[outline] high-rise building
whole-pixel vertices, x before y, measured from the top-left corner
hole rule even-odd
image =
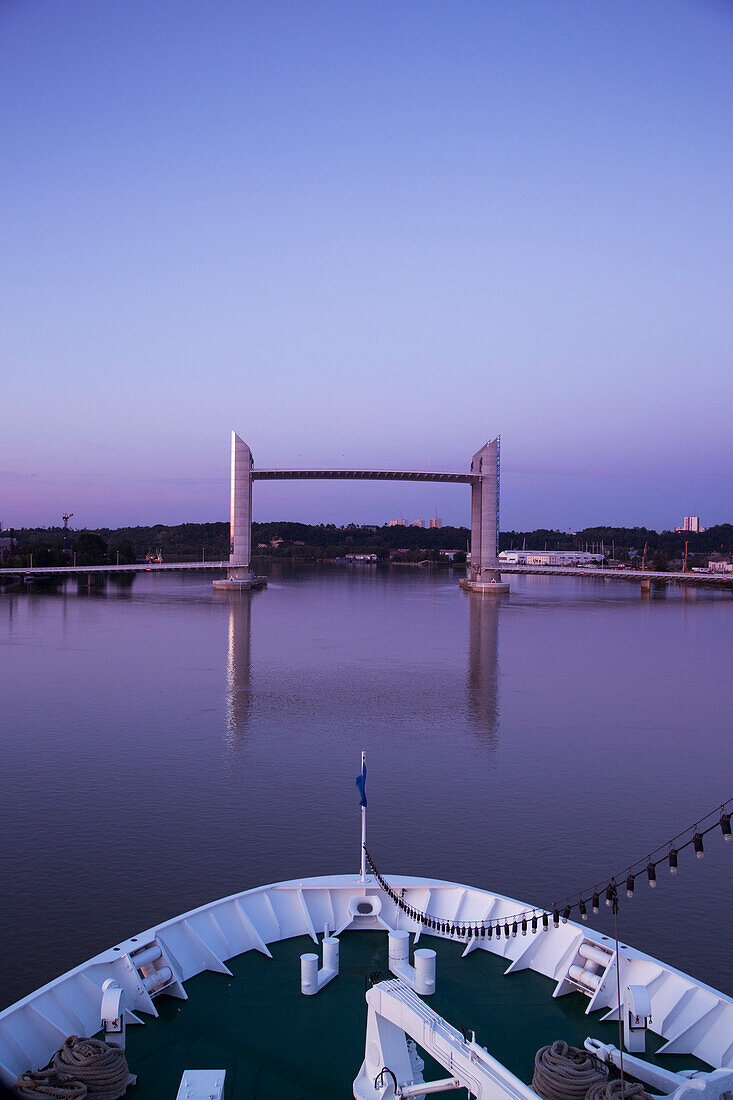
[[[412,522],[411,526],[421,528],[425,528],[425,521],[421,519],[417,519]]]
[[[436,516],[430,519],[430,525],[429,523],[431,529],[436,528],[442,528],[443,524],[442,518]]]
[[[706,529],[700,525],[700,516],[685,516],[683,519],[683,525],[674,529],[676,533],[692,532],[695,533],[703,533]]]
[[[406,526],[406,522],[404,518],[400,517],[402,518],[398,518],[390,520],[388,525],[391,527],[398,526]]]

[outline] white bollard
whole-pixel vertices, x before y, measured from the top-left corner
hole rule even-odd
[[[339,967],[339,940],[335,937],[324,937],[323,944],[323,966],[324,970],[338,973]]]
[[[172,979],[172,971],[168,966],[164,966],[157,970],[154,970],[142,978],[142,983],[144,987],[149,994],[155,992],[163,986],[168,984]]]
[[[436,976],[436,951],[429,949],[416,949],[414,953],[414,966],[409,962],[410,936],[406,930],[389,931],[389,968],[392,973],[406,982],[416,992],[424,996],[428,996],[435,992]]]
[[[301,955],[301,993],[310,996],[315,994],[337,975],[339,971],[339,940],[335,937],[325,936],[323,940],[323,965],[319,970],[318,955],[311,953]]]
[[[436,952],[431,949],[415,949],[414,954],[414,969],[415,975],[414,988],[416,993],[426,996],[435,992],[436,967]]]
[[[139,970],[158,960],[162,954],[161,946],[154,944],[131,957],[134,964]]]
[[[313,995],[318,992],[318,956],[313,953],[307,953],[300,956],[301,966],[301,992],[306,995]]]
[[[607,969],[612,959],[612,955],[591,944],[584,943],[578,948],[578,953],[581,957],[600,966],[603,970]]]
[[[409,933],[405,930],[393,930],[389,932],[389,955],[390,969],[393,962],[399,967],[409,963],[409,952],[410,940]]]
[[[596,972],[583,968],[576,964],[572,964],[568,970],[568,977],[589,989],[596,990],[601,981],[601,975]]]

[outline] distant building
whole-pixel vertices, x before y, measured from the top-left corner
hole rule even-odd
[[[377,559],[376,553],[350,553],[345,555],[346,561],[349,562],[376,563]]]
[[[400,518],[396,519],[390,520],[388,525],[391,527],[400,526],[406,526],[406,522],[404,518]]]
[[[425,528],[425,521],[421,519],[415,519],[411,525],[412,527]]]
[[[604,555],[580,551],[558,551],[504,550],[499,553],[499,561],[507,565],[538,565],[570,566],[601,565],[605,562]]]
[[[437,529],[442,528],[443,524],[443,519],[436,516],[431,518],[429,522],[430,529]]]
[[[721,561],[717,561],[710,560],[708,563],[708,571],[715,573],[733,573],[733,562]]]
[[[706,529],[700,525],[700,516],[685,516],[683,519],[683,526],[674,528],[676,533],[684,533],[688,532],[697,533],[703,533]]]
[[[13,539],[2,537],[0,540],[0,561],[3,561],[12,555],[13,551]]]

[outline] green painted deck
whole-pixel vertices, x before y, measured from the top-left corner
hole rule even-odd
[[[302,1100],[352,1097],[352,1083],[363,1061],[366,1017],[365,977],[378,969],[388,978],[386,932],[345,932],[340,938],[340,974],[318,994],[307,999],[300,992],[300,954],[315,950],[311,938],[303,937],[270,944],[273,960],[253,951],[228,961],[233,977],[206,972],[186,982],[187,1002],[163,996],[155,1001],[160,1017],[127,1029],[127,1054],[131,1072],[138,1074],[138,1086],[130,1092],[131,1100],[174,1100],[184,1069],[227,1069],[225,1100]],[[476,1039],[526,1083],[531,1083],[536,1049],[560,1038],[580,1047],[588,1035],[618,1046],[618,1024],[600,1022],[601,1013],[586,1017],[587,999],[579,993],[552,999],[553,982],[529,970],[503,977],[508,961],[478,949],[462,960],[463,945],[423,935],[420,946],[431,946],[438,952],[436,993],[426,1001],[457,1028],[461,1025],[476,1032]],[[708,1068],[692,1057],[660,1056],[659,1064],[671,1069]],[[426,1059],[425,1079],[445,1076],[444,1071]],[[662,1040],[650,1035],[649,1047],[658,1047]]]

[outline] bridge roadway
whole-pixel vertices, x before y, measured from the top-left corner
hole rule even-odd
[[[725,589],[733,589],[733,574],[709,574],[677,572],[660,573],[647,571],[580,567],[508,565],[502,563],[499,567],[501,574],[581,577],[588,579],[600,578],[613,580],[639,582],[644,581],[657,584],[676,583],[691,586],[707,586]],[[62,575],[68,576],[94,574],[225,570],[230,566],[228,561],[199,561],[172,563],[140,563],[128,565],[66,566],[45,566],[0,568],[0,577],[16,577]]]
[[[654,572],[645,570],[598,568],[562,566],[509,565],[499,562],[499,571],[503,574],[516,574],[581,577],[593,579],[598,578],[639,582],[644,581],[658,583],[679,583],[689,585],[709,585],[715,587],[733,587],[733,574],[710,574],[691,572]]]
[[[40,566],[28,567],[0,568],[0,576],[13,576],[84,575],[98,573],[128,573],[176,571],[219,570],[228,568],[228,561],[216,561],[206,562],[198,561],[179,563],[138,563],[129,565],[125,564],[120,565],[114,564],[90,566]]]
[[[463,484],[472,484],[481,481],[480,475],[467,472],[424,471],[359,469],[260,469],[254,466],[251,471],[252,480],[296,480],[300,479],[357,480],[382,480],[432,482]]]

